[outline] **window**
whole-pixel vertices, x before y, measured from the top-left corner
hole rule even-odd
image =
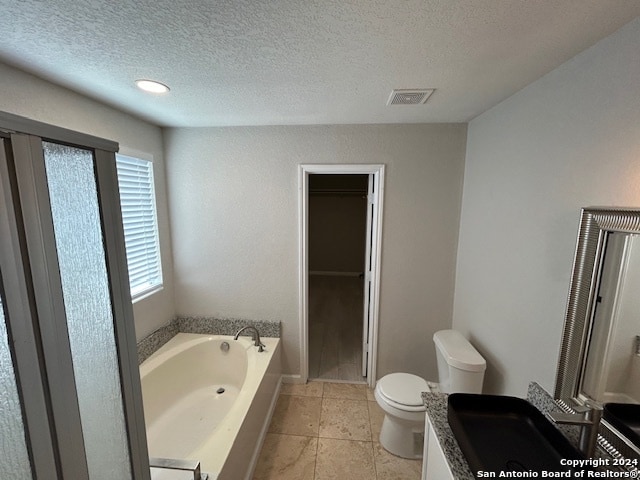
[[[147,160],[124,155],[116,154],[116,159],[128,268],[132,300],[135,300],[162,287],[162,274],[158,235],[153,176],[153,163]]]

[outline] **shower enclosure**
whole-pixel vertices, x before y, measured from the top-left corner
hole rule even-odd
[[[0,419],[3,455],[0,459],[0,478],[77,479],[150,479],[135,343],[135,335],[126,264],[115,162],[116,143],[0,112],[0,360],[0,403],[3,407]]]

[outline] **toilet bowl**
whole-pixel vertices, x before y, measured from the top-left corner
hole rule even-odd
[[[406,458],[420,458],[422,454],[422,443],[421,434],[424,430],[425,412],[425,407],[421,397],[421,392],[430,390],[425,380],[418,376],[406,373],[393,373],[385,376],[378,381],[374,392],[374,396],[378,404],[385,413],[380,435],[380,444],[387,450],[395,455]]]
[[[380,444],[390,453],[405,458],[421,458],[423,450],[425,415],[425,407],[421,396],[422,392],[439,391],[446,393],[460,392],[465,393],[481,393],[486,362],[473,346],[456,330],[444,330],[435,333],[433,338],[436,345],[436,354],[440,384],[433,384],[416,375],[405,373],[392,373],[384,376],[377,383],[373,395],[385,414],[380,434]]]

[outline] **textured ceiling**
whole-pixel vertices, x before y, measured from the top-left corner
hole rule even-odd
[[[640,15],[639,0],[243,0],[0,0],[0,60],[135,114],[160,125],[189,126],[447,122],[466,122]],[[436,88],[426,105],[385,106],[393,88]],[[136,90],[134,80],[147,77],[165,83],[173,89],[165,96],[152,96]]]

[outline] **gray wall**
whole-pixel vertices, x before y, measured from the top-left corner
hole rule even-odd
[[[169,223],[167,211],[162,132],[160,128],[98,102],[0,63],[0,110],[58,126],[104,138],[118,142],[121,146],[153,155],[154,166],[164,285],[163,290],[134,304],[134,311],[136,326],[136,334],[139,339],[171,320],[175,313],[173,301],[173,279]]]
[[[298,209],[298,165],[302,163],[382,163],[387,164],[382,249],[379,362],[378,376],[399,369],[433,379],[436,375],[435,354],[431,337],[436,330],[450,326],[452,312],[455,263],[464,163],[466,124],[447,125],[412,125],[200,128],[168,129],[165,133],[168,182],[175,268],[176,305],[178,314],[197,314],[283,321],[283,367],[286,374],[299,374]]]
[[[458,255],[453,326],[468,335],[488,361],[486,392],[525,395],[528,381],[535,380],[548,390],[553,388],[578,224],[580,207],[592,205],[611,205],[640,207],[640,44],[640,20],[636,20],[472,121],[469,125]]]

